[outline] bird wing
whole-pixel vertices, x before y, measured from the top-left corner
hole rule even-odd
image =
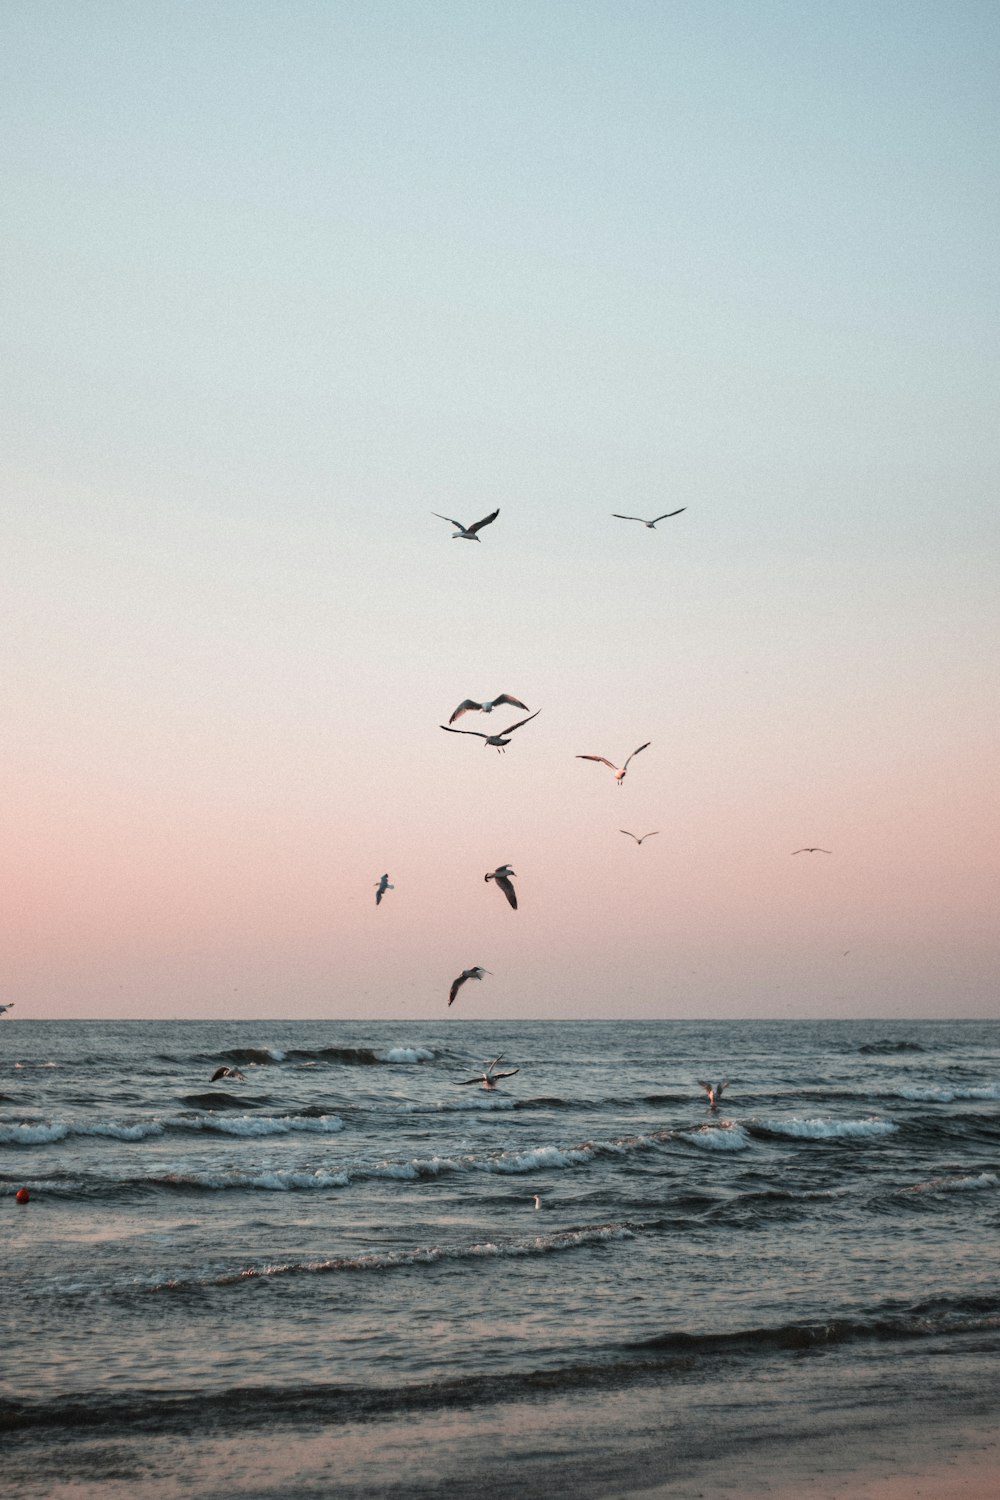
[[[723,1090],[729,1086],[729,1080],[726,1080],[718,1084],[716,1091],[718,1095],[722,1094]]]
[[[497,1080],[507,1078],[514,1076],[521,1070],[515,1069],[510,1071],[492,1074],[493,1079]]]
[[[482,709],[482,704],[469,699],[464,699],[449,718],[449,724],[452,724],[467,711]]]
[[[474,533],[494,521],[497,517],[499,513],[499,507],[490,514],[466,528],[470,533]]]
[[[626,769],[632,758],[643,750],[648,747],[651,742],[646,742],[637,748],[628,758],[625,763],[625,767],[622,769]]]
[[[454,729],[447,725],[441,725],[440,727],[448,732],[472,735],[486,739],[490,738],[485,733],[477,731],[473,731]]]
[[[714,1090],[714,1085],[704,1080],[698,1080],[700,1086],[705,1090],[710,1092]]]
[[[660,832],[657,830],[653,830],[642,836],[642,837],[639,841],[640,843],[649,837],[654,836]]]
[[[452,983],[449,994],[448,1005],[451,1006],[455,999],[459,989],[464,983],[468,977],[467,973],[463,973],[455,979]]]
[[[599,762],[605,764],[616,772],[618,769],[612,762],[603,756],[593,755],[578,755],[574,758],[581,758]]]
[[[214,1082],[223,1077],[228,1076],[228,1068],[223,1066],[216,1070],[211,1077],[210,1081]]]
[[[501,735],[508,735],[518,728],[522,726],[538,715],[539,711],[535,711],[526,718],[508,727],[501,731]]]
[[[452,518],[445,516],[440,513],[430,513],[441,519],[445,519],[450,524],[457,527],[463,531],[467,530],[464,524]]]
[[[503,1058],[505,1054],[500,1054],[491,1062],[486,1066],[486,1072],[490,1073]]]
[[[482,1083],[483,1080],[482,1075],[476,1077],[468,1080],[461,1081],[455,1086],[468,1086]]]
[[[494,878],[498,887],[502,890],[512,908],[517,910],[517,897],[514,889],[508,877],[495,874]]]
[[[633,838],[637,843],[641,843],[641,839],[629,830],[619,829],[622,833]]]
[[[641,522],[642,524],[646,524],[644,518],[634,517],[635,516],[622,515],[618,513],[612,513],[615,518],[636,520]]]
[[[509,694],[502,693],[493,700],[494,707],[501,704],[506,704],[520,708],[527,711],[527,705]]]
[[[682,512],[687,507],[682,507],[674,511],[669,512],[655,518],[654,519],[652,524],[656,524],[660,520],[671,517]]]

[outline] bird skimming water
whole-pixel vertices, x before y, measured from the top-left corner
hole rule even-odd
[[[518,905],[515,891],[511,883],[511,877],[516,876],[509,864],[504,864],[492,872],[486,874],[483,879],[487,882],[493,880],[503,893],[512,908],[516,910]]]
[[[452,540],[456,538],[479,541],[478,531],[493,522],[499,514],[499,508],[482,519],[468,526],[458,521],[438,513],[431,513],[439,518],[447,521],[458,529],[453,535]]]
[[[498,1080],[514,1076],[521,1070],[517,1069],[498,1073],[494,1071],[505,1055],[501,1054],[490,1063],[486,1067],[483,1073],[471,1079],[462,1081],[456,1086],[467,1086],[481,1083],[483,1088],[490,1091],[495,1090]]]
[[[724,1089],[728,1087],[728,1080],[723,1081],[715,1084],[705,1081],[699,1080],[700,1086],[707,1092],[709,1107],[713,1111],[717,1108],[719,1100],[722,1096]]]
[[[230,1079],[246,1082],[245,1076],[238,1068],[224,1065],[218,1068],[213,1074],[210,1081],[214,1082],[224,1079]]]

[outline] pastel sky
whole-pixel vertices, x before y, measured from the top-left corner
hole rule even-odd
[[[993,3],[787,0],[474,0],[33,2],[4,7],[0,69],[4,178],[2,530],[3,795],[1,998],[27,1017],[996,1017],[998,1002],[997,642],[1000,11]],[[504,754],[439,728],[460,700],[507,691],[541,712]],[[499,505],[500,518],[470,545],[431,512],[473,521]],[[517,871],[518,913],[482,875],[505,860]],[[472,963],[495,971],[446,1010],[449,981]],[[584,752],[620,760],[647,740],[622,787]],[[611,514],[654,515],[683,506],[654,532]],[[373,885],[385,870],[396,887],[376,910]],[[660,832],[638,848],[620,829]]]

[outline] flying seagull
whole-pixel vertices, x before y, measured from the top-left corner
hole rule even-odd
[[[512,908],[517,909],[517,897],[510,878],[516,874],[508,864],[504,864],[491,873],[487,873],[484,877],[485,882],[495,881],[498,887],[503,893]]]
[[[618,513],[612,513],[615,518],[639,521],[649,529],[655,529],[657,522],[663,519],[674,516],[682,512],[687,507],[682,507],[674,511],[662,515],[650,520],[638,517],[621,515]]]
[[[0,1015],[4,1014],[5,1012],[14,1007],[15,1002],[11,1002],[6,1004],[0,1005]]]
[[[714,1111],[717,1107],[719,1100],[722,1096],[724,1089],[728,1087],[728,1080],[714,1084],[706,1081],[699,1080],[699,1084],[706,1092],[708,1096],[709,1108]]]
[[[452,983],[449,994],[448,1007],[452,1005],[462,985],[469,979],[481,980],[484,974],[493,973],[480,966],[475,966],[464,970]]]
[[[389,883],[388,874],[384,873],[376,883],[376,892],[375,899],[376,905],[379,905],[386,891],[395,889],[395,887]]]
[[[239,1081],[246,1081],[245,1076],[238,1068],[227,1066],[220,1066],[213,1074],[210,1081],[213,1083],[221,1079],[233,1079]]]
[[[521,701],[506,693],[501,693],[496,698],[481,703],[467,698],[458,706],[449,719],[449,725],[454,724],[456,720],[469,711],[478,711],[488,714],[496,707],[501,704],[507,704],[527,711],[528,706]]]
[[[619,769],[609,760],[603,756],[591,755],[579,755],[575,757],[601,762],[608,766],[615,774],[616,781],[620,787],[626,774],[628,766],[632,758],[646,748],[652,742],[647,742],[633,751],[626,761],[623,767]]]
[[[453,535],[452,540],[456,538],[479,541],[478,531],[494,521],[499,513],[499,507],[487,516],[469,526],[439,513],[431,513],[439,518],[447,521],[458,529]]]
[[[628,830],[620,829],[621,832],[631,837],[641,846],[642,842],[649,837],[653,836],[659,832],[658,830],[651,831],[640,837]]]
[[[830,854],[833,851],[815,846],[807,846],[794,851],[792,851],[793,855],[803,852],[822,852]]]
[[[487,1065],[483,1073],[471,1079],[462,1081],[456,1086],[465,1086],[474,1085],[481,1082],[483,1088],[490,1091],[495,1090],[497,1080],[514,1076],[521,1070],[517,1069],[498,1073],[494,1071],[499,1062],[503,1060],[503,1054],[500,1055]]]
[[[448,724],[439,726],[448,732],[462,734],[473,735],[484,739],[486,745],[491,745],[496,747],[500,754],[510,742],[509,736],[517,729],[536,717],[540,711],[536,711],[526,718],[493,735],[487,735],[478,731],[463,730],[451,728]]]

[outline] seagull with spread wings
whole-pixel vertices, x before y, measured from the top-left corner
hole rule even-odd
[[[647,747],[652,742],[646,742],[632,752],[625,762],[623,767],[619,768],[605,757],[596,755],[577,755],[576,758],[586,759],[603,763],[614,772],[616,781],[620,788],[625,776],[631,759]]]
[[[484,975],[492,972],[480,966],[474,966],[464,970],[454,979],[451,985],[448,1002],[448,1007],[452,1005],[462,985],[469,979],[481,980]]]
[[[647,839],[660,831],[651,831],[640,837],[628,830],[620,829],[622,833],[633,838],[639,846]]]
[[[515,891],[510,879],[516,875],[509,864],[504,864],[492,872],[486,874],[483,879],[487,882],[493,880],[503,893],[511,907],[516,910],[518,905]]]
[[[632,520],[637,521],[644,525],[649,529],[654,529],[659,521],[679,514],[688,507],[682,507],[674,511],[669,512],[652,519],[647,519],[638,517],[622,515],[618,513],[612,513],[615,518]]]
[[[479,711],[485,714],[491,713],[495,707],[505,704],[528,711],[528,706],[516,698],[506,693],[501,693],[492,700],[477,702],[467,698],[458,706],[449,719],[449,725],[453,724],[465,713],[471,711]]]
[[[456,1086],[470,1086],[481,1082],[483,1088],[490,1091],[495,1090],[498,1080],[514,1076],[521,1070],[517,1069],[498,1073],[494,1071],[505,1055],[501,1054],[487,1065],[483,1073],[471,1079],[462,1081]]]
[[[510,743],[510,737],[516,729],[521,727],[535,717],[541,711],[536,711],[526,718],[493,735],[487,735],[478,731],[456,729],[446,725],[439,726],[447,732],[459,734],[473,735],[484,739],[485,744],[496,747],[499,753],[504,751],[506,745]]]
[[[792,851],[793,855],[803,852],[821,852],[829,854],[833,851],[817,846],[806,846],[795,851]]]
[[[459,529],[453,533],[452,539],[462,539],[480,541],[478,534],[479,530],[495,521],[499,513],[499,507],[491,513],[491,514],[468,526],[454,519],[437,513],[431,513],[438,518],[443,519]]]

